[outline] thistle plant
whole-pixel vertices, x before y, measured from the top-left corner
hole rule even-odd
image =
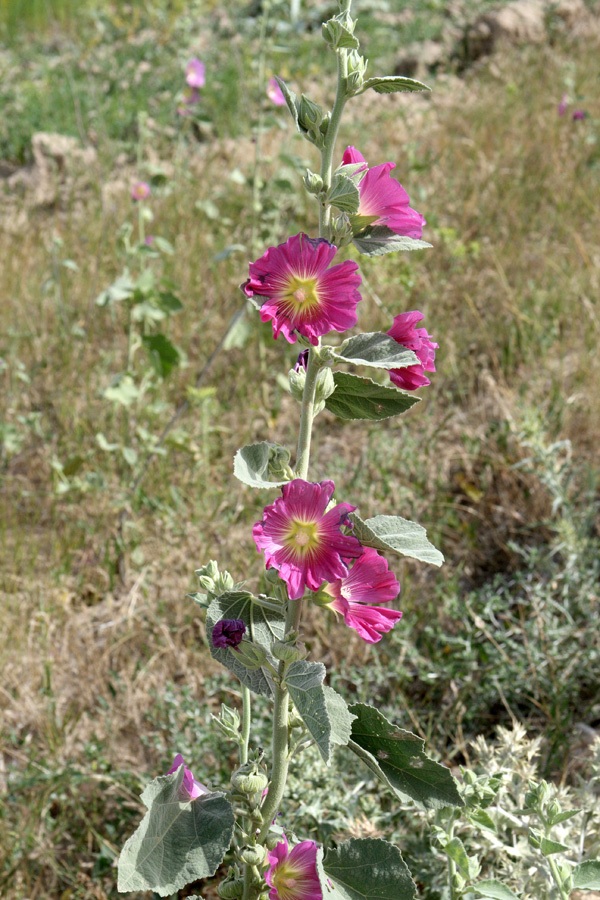
[[[339,617],[365,641],[374,644],[399,623],[403,614],[392,606],[401,587],[384,554],[398,554],[439,566],[444,560],[421,526],[398,516],[361,517],[351,497],[340,497],[332,480],[310,481],[311,440],[315,418],[324,408],[344,420],[381,420],[405,413],[419,401],[414,391],[429,384],[438,345],[420,324],[423,316],[417,309],[398,312],[386,333],[366,332],[339,339],[358,324],[361,276],[357,262],[342,258],[345,246],[370,256],[431,246],[422,240],[424,217],[411,207],[406,190],[391,176],[392,162],[370,166],[354,145],[340,153],[335,144],[346,103],[369,90],[378,93],[429,90],[421,82],[398,76],[366,76],[367,62],[360,54],[349,0],[342,0],[340,13],[323,24],[323,37],[337,63],[337,85],[332,109],[326,112],[303,93],[299,98],[280,78],[276,81],[298,131],[320,153],[320,169],[307,172],[303,183],[318,204],[318,234],[293,234],[252,262],[241,290],[275,337],[300,347],[298,359],[288,375],[290,393],[300,402],[297,452],[267,439],[237,451],[233,473],[244,484],[272,494],[253,528],[253,538],[264,565],[263,592],[253,592],[213,561],[197,570],[200,590],[191,597],[204,612],[209,652],[241,682],[242,713],[224,706],[214,725],[239,749],[239,762],[228,785],[207,786],[198,781],[179,753],[167,774],[156,777],[141,794],[148,813],[123,849],[119,863],[119,891],[152,890],[165,897],[228,866],[218,888],[222,900],[358,900],[364,898],[412,899],[417,889],[398,847],[380,838],[354,838],[328,849],[286,829],[286,787],[291,767],[302,766],[302,751],[314,744],[327,765],[335,753],[354,753],[397,799],[435,812],[449,828],[465,797],[449,770],[424,754],[422,739],[387,720],[376,708],[362,703],[350,704],[325,683],[325,664],[308,658],[302,638],[302,617],[308,603]],[[272,737],[268,750],[252,743],[252,694],[262,695],[272,701]],[[474,867],[461,882],[451,857],[451,896],[503,897],[498,883],[473,883]],[[372,367],[383,377],[375,381],[346,369]],[[457,846],[449,831],[444,848]]]

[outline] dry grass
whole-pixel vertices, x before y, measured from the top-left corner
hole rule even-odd
[[[250,528],[262,499],[233,482],[230,463],[236,447],[259,438],[293,442],[297,410],[271,376],[291,363],[294,354],[257,331],[245,348],[221,354],[208,380],[217,390],[206,420],[195,407],[184,421],[190,453],[180,448],[155,461],[133,510],[127,535],[133,552],[125,585],[118,582],[114,567],[117,517],[127,472],[95,445],[98,430],[110,436],[123,426],[100,395],[123,357],[125,338],[121,325],[92,302],[116,274],[114,229],[130,212],[126,193],[117,209],[106,214],[97,195],[86,196],[84,217],[64,211],[33,217],[24,235],[0,234],[5,325],[2,417],[24,430],[23,446],[4,460],[0,529],[2,556],[2,752],[7,770],[47,777],[49,786],[19,811],[11,804],[11,837],[20,880],[0,889],[3,897],[96,897],[114,896],[109,875],[76,877],[72,846],[81,853],[81,838],[51,826],[66,815],[89,849],[82,866],[91,866],[100,848],[117,849],[124,835],[103,836],[88,808],[98,788],[110,813],[134,806],[135,774],[125,787],[118,773],[152,773],[161,760],[157,748],[140,742],[152,701],[170,683],[185,683],[200,700],[216,667],[204,648],[203,624],[185,593],[193,587],[193,569],[215,557],[237,577],[257,577]],[[346,495],[369,513],[396,512],[427,524],[449,559],[448,571],[472,586],[519,563],[511,542],[545,542],[552,498],[537,476],[512,467],[527,454],[517,436],[533,410],[549,438],[570,438],[580,466],[595,467],[600,425],[597,305],[600,281],[598,185],[600,108],[596,91],[597,43],[521,49],[458,79],[441,81],[432,100],[389,100],[366,110],[368,138],[362,147],[351,120],[344,133],[373,163],[393,158],[415,206],[427,214],[434,250],[408,261],[394,257],[362,264],[367,284],[360,326],[367,331],[389,327],[391,316],[404,309],[423,309],[428,329],[440,343],[437,375],[413,416],[373,426],[343,426],[327,414],[319,421],[313,477],[332,476]],[[240,148],[226,142],[201,148],[188,171],[177,171],[171,189],[156,201],[156,231],[176,241],[174,270],[186,310],[172,322],[172,338],[184,348],[190,364],[167,383],[168,412],[180,403],[241,301],[237,286],[244,276],[243,254],[218,263],[213,256],[227,243],[248,243],[252,224],[247,210],[249,189],[221,179],[240,162]],[[49,273],[48,239],[55,232],[80,271],[63,275],[63,306],[40,288]],[[103,490],[57,494],[56,459],[64,464],[79,457],[82,471],[100,471],[107,482]],[[565,71],[573,72],[590,118],[582,123],[558,119],[556,108]],[[404,610],[414,613],[436,577],[419,566],[405,566]],[[91,743],[102,747],[103,767],[74,800],[60,776],[89,766]],[[312,645],[335,665],[337,652],[330,627],[311,615]],[[290,197],[279,209],[280,238],[308,224]],[[197,211],[195,201],[216,196],[232,225],[226,230]],[[162,415],[140,409],[138,420],[156,432]],[[369,652],[357,641],[346,641],[358,659]],[[276,160],[280,138],[273,137],[267,153]],[[35,415],[35,429],[18,419]]]

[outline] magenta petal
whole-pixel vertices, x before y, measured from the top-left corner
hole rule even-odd
[[[429,379],[424,375],[424,371],[435,372],[435,351],[439,345],[433,341],[425,328],[417,328],[416,324],[424,318],[423,314],[418,311],[410,311],[395,317],[392,327],[387,333],[399,344],[406,347],[414,352],[420,363],[400,369],[393,369],[389,372],[392,382],[402,389],[413,390],[430,383]]]
[[[375,643],[379,641],[383,633],[389,632],[402,617],[402,612],[382,607],[373,607],[362,604],[353,604],[344,617],[347,625],[355,630],[362,639],[370,643]]]

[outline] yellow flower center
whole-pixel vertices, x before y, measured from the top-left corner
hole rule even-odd
[[[317,287],[317,279],[308,277],[304,278],[296,276],[291,276],[286,289],[282,297],[282,301],[286,312],[292,319],[298,316],[302,317],[308,313],[319,308],[320,304]]]
[[[291,549],[298,551],[303,555],[309,552],[319,544],[319,530],[315,523],[308,523],[300,521],[294,521],[290,526],[286,542]]]
[[[273,874],[273,884],[277,891],[280,900],[295,900],[298,894],[294,890],[298,884],[297,872],[290,871],[290,866],[285,862],[279,865]]]

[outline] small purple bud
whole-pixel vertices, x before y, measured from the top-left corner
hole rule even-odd
[[[582,120],[586,118],[587,114],[585,111],[581,110],[575,110],[572,115],[572,119],[575,120]]]
[[[239,619],[230,620],[226,619],[222,619],[215,624],[212,634],[212,642],[214,647],[219,648],[231,647],[236,648],[241,642],[246,631],[246,626],[243,620]]]
[[[307,371],[308,363],[309,350],[305,349],[300,353],[294,366],[294,371],[298,373]]]

